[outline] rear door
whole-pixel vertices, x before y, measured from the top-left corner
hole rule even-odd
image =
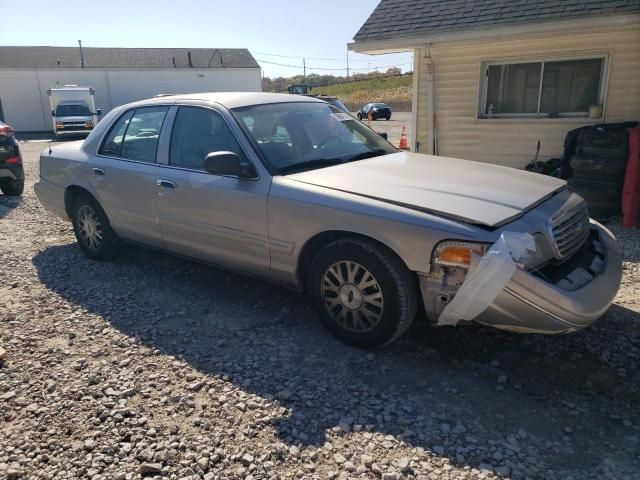
[[[264,176],[251,180],[212,175],[204,171],[204,161],[207,154],[218,151],[231,151],[250,161],[232,128],[232,121],[215,109],[196,106],[179,106],[176,112],[169,143],[166,164],[159,164],[157,180],[160,186],[157,203],[158,220],[161,226],[165,248],[178,253],[234,268],[265,274],[269,265],[269,256],[267,246],[267,195],[270,184],[270,177]]]
[[[90,182],[99,196],[100,201],[107,214],[114,229],[120,237],[154,246],[162,246],[162,238],[156,215],[155,202],[158,188],[156,182],[158,167],[156,162],[159,137],[168,111],[169,106],[154,106],[133,109],[126,112],[116,121],[100,146],[97,154],[92,159]]]

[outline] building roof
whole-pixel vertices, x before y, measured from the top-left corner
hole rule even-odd
[[[419,35],[502,25],[538,23],[556,20],[564,20],[606,15],[635,14],[640,13],[640,0],[382,0],[354,37],[355,43],[404,37],[411,37]]]
[[[194,68],[203,69],[212,68],[216,69],[225,68],[260,68],[258,63],[247,49],[184,48],[103,48],[83,47],[84,68],[141,69],[191,68],[189,64],[189,52],[191,52],[191,63]],[[1,46],[0,51],[0,68],[81,68],[80,47],[20,46]]]

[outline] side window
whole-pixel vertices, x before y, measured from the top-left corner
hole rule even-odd
[[[130,121],[124,137],[121,157],[128,159],[149,162],[155,162],[158,142],[161,129],[168,107],[145,107],[134,110],[136,111]]]
[[[204,160],[209,153],[219,151],[231,151],[242,157],[244,156],[241,148],[233,134],[220,114],[212,110],[198,107],[180,107],[178,111],[172,131],[169,162],[171,165],[200,170],[204,170]]]
[[[127,128],[134,111],[130,110],[121,116],[114,124],[99,150],[99,154],[102,155],[119,157],[121,154],[123,140]]]

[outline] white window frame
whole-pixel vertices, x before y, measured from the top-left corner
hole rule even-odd
[[[541,63],[540,83],[538,89],[538,111],[541,101],[545,62],[599,59],[603,61],[600,76],[600,89],[598,93],[598,103],[602,108],[600,117],[590,120],[600,120],[604,118],[606,107],[606,96],[610,64],[610,52],[574,54],[559,56],[541,56],[521,58],[507,58],[499,60],[485,60],[481,62],[480,69],[479,95],[477,109],[477,120],[510,119],[517,120],[521,119],[552,120],[581,119],[590,119],[589,112],[563,112],[557,116],[546,113],[501,113],[489,115],[485,113],[488,88],[488,71],[490,66],[529,63]]]

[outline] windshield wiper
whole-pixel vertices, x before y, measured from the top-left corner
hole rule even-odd
[[[373,150],[361,153],[347,159],[346,161],[348,162],[370,158],[384,155],[389,153],[385,150],[383,149],[376,149],[374,150]]]
[[[330,166],[344,163],[344,159],[335,158],[331,159],[327,158],[321,159],[310,160],[297,163],[281,167],[279,171],[280,174],[291,173],[300,170],[311,169]]]

